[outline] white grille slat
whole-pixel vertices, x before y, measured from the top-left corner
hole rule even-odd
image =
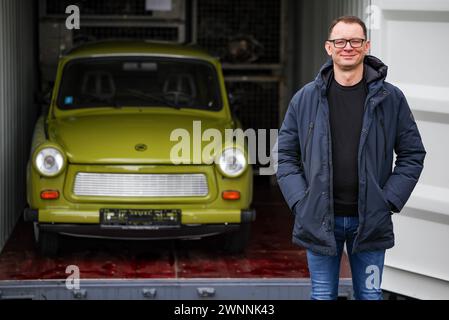
[[[73,192],[77,196],[103,196],[126,197],[202,197],[208,194],[208,188],[206,176],[203,174],[136,174],[102,173],[90,173],[80,172],[76,174]]]

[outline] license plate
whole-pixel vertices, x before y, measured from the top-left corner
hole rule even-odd
[[[157,227],[173,227],[180,226],[181,218],[181,209],[108,209],[100,209],[100,222],[102,226],[113,227],[127,227],[134,228]]]

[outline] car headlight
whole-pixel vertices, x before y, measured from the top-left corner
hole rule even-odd
[[[35,158],[35,166],[38,171],[43,175],[48,176],[55,176],[59,174],[62,170],[64,165],[64,157],[58,149],[50,147],[46,147],[38,152]]]
[[[222,174],[228,177],[236,177],[242,174],[245,170],[247,166],[247,162],[244,153],[240,150],[236,148],[226,148],[222,153],[218,159],[218,167]]]

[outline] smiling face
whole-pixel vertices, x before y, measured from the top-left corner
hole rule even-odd
[[[370,42],[365,40],[360,48],[352,48],[348,40],[344,48],[336,48],[332,42],[326,40],[325,47],[328,54],[332,59],[336,68],[347,71],[355,69],[363,63],[364,57],[368,54],[370,46]],[[356,23],[351,23],[339,22],[334,27],[330,35],[329,40],[342,39],[350,40],[351,39],[366,39],[362,27]]]

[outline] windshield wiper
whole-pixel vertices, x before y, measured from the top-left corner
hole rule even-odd
[[[115,108],[122,108],[122,106],[116,101],[115,96],[111,98],[105,98],[98,96],[94,94],[86,94],[86,93],[82,95],[85,95],[91,98],[91,100],[95,100],[95,101],[104,103],[108,104],[112,104],[114,107]]]
[[[146,93],[136,90],[130,89],[126,89],[125,91],[133,96],[144,100],[145,101],[155,102],[154,101],[161,103],[165,106],[168,106],[177,109],[181,109],[181,106],[178,105],[170,102],[164,99],[151,94]]]

